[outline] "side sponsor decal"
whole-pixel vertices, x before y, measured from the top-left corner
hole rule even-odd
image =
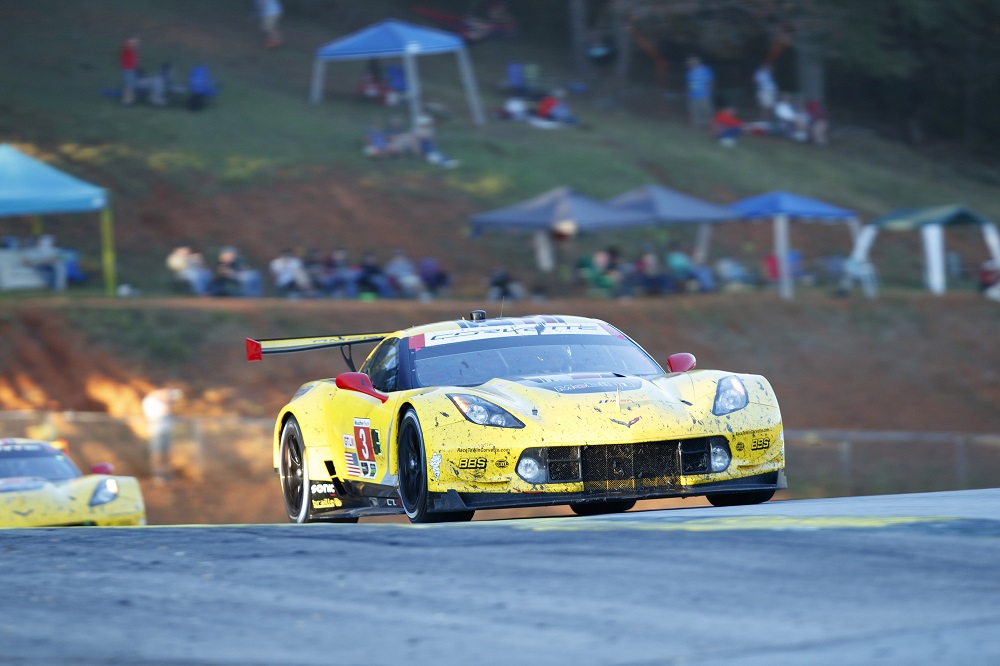
[[[354,436],[359,460],[375,462],[375,453],[373,447],[370,425],[370,419],[354,418]]]
[[[430,458],[429,463],[435,480],[440,480],[440,468],[442,460],[442,456],[438,451]]]
[[[358,454],[354,452],[345,451],[345,462],[348,475],[363,478],[376,478],[378,471],[377,464],[374,462],[359,460]]]
[[[344,434],[343,439],[344,449],[355,450],[356,446],[354,436],[348,434]]]
[[[339,498],[321,498],[321,499],[312,499],[312,509],[329,509],[340,508],[343,503]]]

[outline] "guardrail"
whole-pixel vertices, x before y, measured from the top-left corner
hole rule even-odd
[[[1000,486],[1000,434],[853,430],[791,429],[785,431],[787,467],[791,496],[804,497],[932,491]],[[0,411],[0,437],[26,436],[47,439],[66,438],[81,467],[98,462],[112,462],[120,472],[142,476],[148,473],[146,422],[141,416],[113,416],[98,412]],[[271,443],[274,419],[231,416],[176,416],[172,444],[174,465],[194,475],[215,474],[248,478],[272,474]]]

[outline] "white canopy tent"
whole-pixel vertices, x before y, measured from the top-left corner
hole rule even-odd
[[[944,227],[967,225],[979,225],[993,262],[1000,266],[1000,232],[991,220],[960,205],[944,205],[935,207],[898,209],[873,221],[862,229],[856,240],[851,256],[852,262],[867,263],[872,245],[880,231],[907,231],[920,230],[923,240],[925,259],[925,281],[928,288],[933,294],[943,294],[946,290]]]
[[[484,124],[485,120],[473,71],[464,42],[459,36],[448,32],[413,25],[390,18],[325,45],[317,50],[314,62],[310,97],[311,103],[319,103],[322,98],[325,79],[325,64],[331,61],[365,60],[398,57],[403,59],[411,121],[415,126],[421,111],[421,89],[416,57],[421,56],[455,52],[458,63],[460,77],[465,90],[472,117],[476,124]]]

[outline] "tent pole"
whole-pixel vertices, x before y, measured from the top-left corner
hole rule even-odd
[[[775,250],[779,271],[779,287],[781,298],[788,300],[793,299],[793,286],[788,263],[789,243],[789,217],[784,214],[775,215],[774,222]]]
[[[989,250],[992,260],[996,263],[998,268],[1000,268],[1000,235],[995,224],[987,223],[982,226],[982,234]]]
[[[711,224],[707,222],[702,222],[699,226],[697,239],[693,257],[695,264],[704,265],[707,260],[711,238]]]
[[[475,79],[474,72],[469,61],[466,49],[463,45],[456,53],[456,57],[458,61],[461,79],[467,95],[468,101],[474,122],[478,125],[486,124],[481,105],[478,92],[478,88]]]
[[[115,296],[116,286],[115,255],[113,225],[113,216],[110,207],[105,207],[101,212],[102,258],[103,270],[106,294],[107,296],[111,297]]]
[[[310,99],[311,103],[316,104],[320,102],[322,98],[325,74],[325,62],[317,58],[314,62]]]
[[[404,56],[404,63],[407,81],[406,82],[411,118],[411,127],[417,127],[417,118],[421,114],[420,89],[419,76],[413,50],[409,45]]]
[[[938,224],[925,224],[921,229],[924,243],[925,257],[925,277],[927,286],[932,293],[939,295],[945,293],[946,289],[944,238],[943,227]]]

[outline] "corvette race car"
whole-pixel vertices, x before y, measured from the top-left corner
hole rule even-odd
[[[354,521],[361,516],[404,512],[413,523],[470,519],[477,509],[565,505],[582,515],[625,511],[641,499],[705,495],[714,506],[760,503],[785,486],[783,425],[774,392],[764,377],[711,370],[695,370],[695,358],[685,352],[669,356],[666,371],[629,337],[606,322],[582,317],[545,315],[491,320],[479,309],[465,319],[418,326],[395,332],[245,341],[248,361],[271,354],[339,347],[350,372],[303,384],[277,416],[273,440],[273,461],[290,521]],[[378,342],[358,372],[354,368],[351,346]]]
[[[65,443],[49,442],[20,438],[0,438],[0,527],[20,527],[141,525],[146,523],[144,502],[137,478],[114,475],[110,464],[102,463],[93,466],[90,475],[84,476],[65,452]]]

